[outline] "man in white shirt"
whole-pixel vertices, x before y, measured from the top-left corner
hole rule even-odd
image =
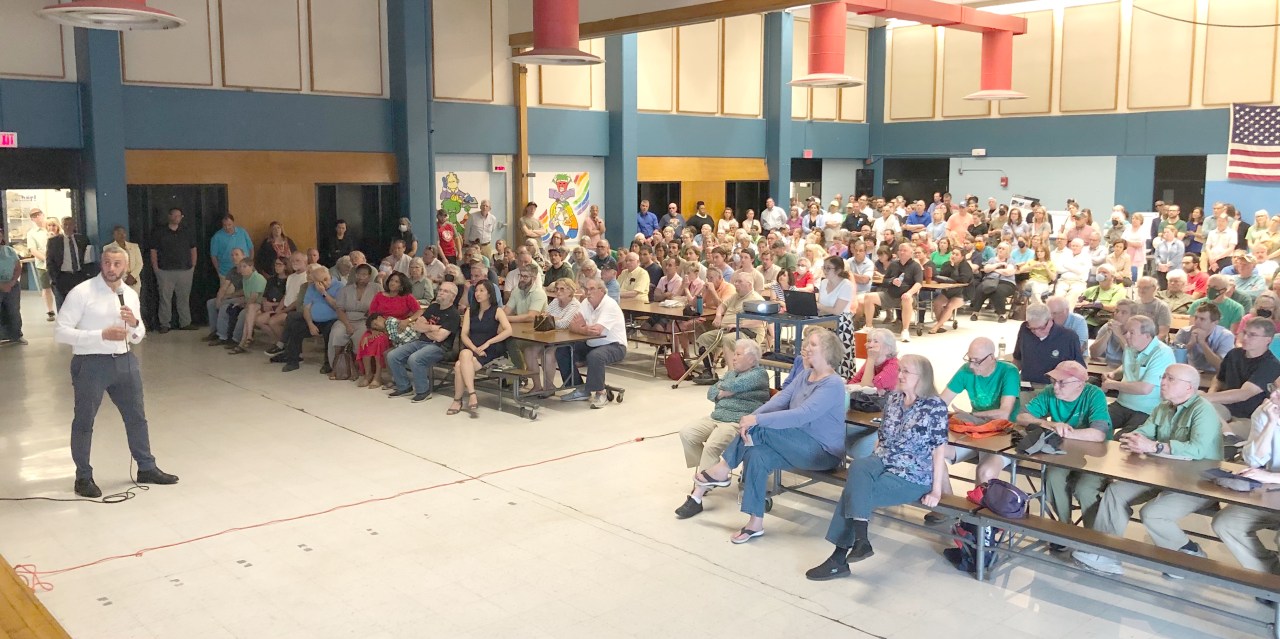
[[[562,397],[562,401],[581,401],[590,399],[592,409],[604,408],[608,403],[605,387],[605,366],[620,361],[625,357],[627,340],[624,316],[618,304],[606,295],[604,282],[592,279],[586,285],[586,298],[581,302],[579,313],[570,321],[569,330],[574,333],[592,337],[583,344],[557,349],[556,357],[562,377],[577,389]],[[577,372],[576,363],[585,361],[588,371],[585,386]]]
[[[479,246],[483,255],[487,258],[493,258],[493,235],[499,227],[497,217],[491,214],[491,205],[489,200],[482,200],[478,212],[468,217],[465,228],[464,238],[467,244],[474,244]]]
[[[624,270],[618,274],[618,280],[620,284],[620,298],[625,299],[634,299],[641,303],[649,303],[650,275],[645,269],[639,266],[639,255],[634,252],[629,252],[624,255],[622,266]]]
[[[1211,274],[1231,265],[1231,257],[1237,247],[1238,239],[1238,232],[1230,226],[1231,220],[1225,215],[1218,215],[1215,221],[1216,227],[1208,232],[1203,246],[1202,269]]]
[[[140,319],[139,295],[121,281],[129,266],[128,254],[115,244],[103,249],[100,276],[81,283],[69,291],[57,319],[55,334],[56,341],[73,346],[71,373],[74,392],[74,415],[72,424],[71,451],[76,468],[75,494],[95,500],[103,495],[94,481],[90,457],[94,421],[105,391],[121,413],[131,454],[138,465],[137,483],[175,484],[179,478],[159,470],[150,451],[148,426],[144,411],[142,383],[138,362],[129,345],[140,343],[147,331]]]
[[[773,230],[785,229],[787,225],[787,221],[788,217],[786,211],[776,205],[773,198],[767,198],[764,208],[761,213],[761,223],[763,228],[766,233]]]
[[[1056,294],[1065,297],[1069,300],[1075,300],[1085,290],[1092,265],[1091,257],[1088,252],[1084,251],[1084,241],[1080,238],[1074,238],[1068,245],[1069,254],[1055,253],[1052,258],[1055,267],[1059,274]]]
[[[397,239],[392,240],[390,248],[390,254],[381,261],[379,268],[379,282],[384,281],[387,276],[394,272],[399,272],[407,276],[409,273],[409,266],[413,258],[406,253],[406,249],[405,242],[401,239]]]
[[[443,282],[446,272],[446,265],[443,259],[438,258],[435,247],[431,246],[424,247],[422,256],[425,266],[425,274],[434,284],[438,285]]]
[[[54,298],[52,290],[52,281],[47,271],[46,259],[47,255],[48,232],[45,226],[45,214],[39,209],[32,209],[30,213],[31,226],[27,231],[25,237],[27,249],[35,260],[36,277],[46,308],[47,313],[46,320],[51,322],[55,320],[54,305]]]

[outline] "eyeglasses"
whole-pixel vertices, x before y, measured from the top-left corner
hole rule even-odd
[[[1053,321],[1048,321],[1041,325],[1042,326],[1035,327],[1028,324],[1028,329],[1033,332],[1037,333],[1049,330],[1053,324]]]
[[[1053,380],[1052,384],[1055,388],[1059,387],[1063,387],[1067,386],[1072,383],[1084,383],[1079,380],[1072,378],[1061,380]]]
[[[1162,375],[1161,380],[1162,382],[1175,381],[1181,382],[1190,385],[1198,385],[1198,381],[1196,382],[1192,382],[1174,377],[1166,373],[1167,374]]]
[[[993,355],[989,354],[980,358],[975,359],[968,356],[967,355],[962,357],[962,361],[966,362],[971,366],[976,366],[981,364],[989,358],[993,358]]]
[[[1243,335],[1244,337],[1263,338],[1269,338],[1267,335],[1263,334],[1254,333],[1246,331]]]

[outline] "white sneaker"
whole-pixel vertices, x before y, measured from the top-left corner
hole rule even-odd
[[[601,409],[607,406],[609,402],[607,395],[603,392],[593,394],[590,404],[591,408],[596,409]]]
[[[909,331],[903,330],[900,335],[899,341],[906,343],[911,341],[910,338]]]
[[[592,394],[583,387],[578,387],[570,393],[560,397],[561,401],[583,401],[589,399]]]
[[[1081,551],[1074,551],[1072,555],[1073,560],[1079,565],[1093,572],[1108,575],[1120,576],[1124,574],[1124,570],[1122,564],[1117,560],[1097,554]]]

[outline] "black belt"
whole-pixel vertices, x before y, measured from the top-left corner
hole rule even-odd
[[[131,355],[131,351],[126,351],[125,353],[109,354],[81,354],[73,355],[73,358],[104,358],[109,357],[113,359]]]

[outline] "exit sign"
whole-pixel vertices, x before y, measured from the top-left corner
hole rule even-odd
[[[491,170],[495,173],[506,173],[508,165],[511,159],[510,156],[504,155],[491,155]]]
[[[17,148],[18,145],[16,132],[0,132],[0,148]]]

